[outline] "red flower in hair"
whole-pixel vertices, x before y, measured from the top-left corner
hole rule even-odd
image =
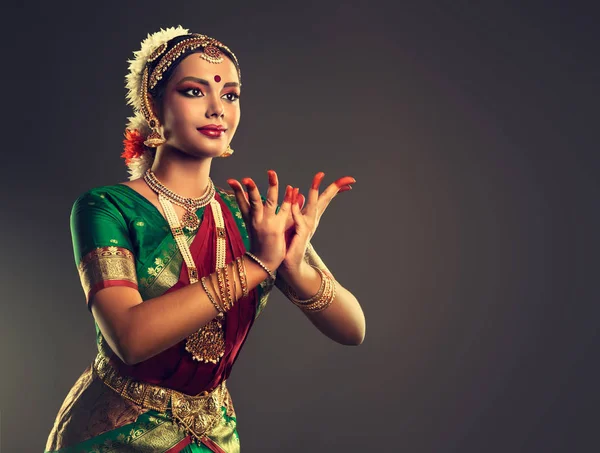
[[[131,130],[127,129],[125,132],[125,138],[123,141],[124,146],[124,150],[120,157],[125,159],[126,163],[129,164],[131,159],[140,157],[144,153],[145,149],[144,143],[145,139],[140,132],[136,129]]]

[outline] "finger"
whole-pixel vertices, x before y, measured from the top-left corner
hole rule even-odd
[[[278,197],[278,178],[276,173],[273,169],[268,171],[269,186],[266,199],[264,206],[264,212],[274,213],[277,207]]]
[[[348,176],[340,178],[328,186],[319,196],[318,205],[318,209],[321,214],[324,211],[330,202],[339,192],[342,187],[347,186],[356,182],[355,178]]]
[[[339,190],[338,193],[340,193],[345,191],[352,190],[352,189],[351,185],[344,185],[346,186],[342,186]]]
[[[314,215],[317,208],[317,204],[319,197],[319,187],[323,178],[324,178],[325,174],[324,172],[318,172],[314,177],[312,182],[311,187],[308,192],[308,199],[305,210],[306,214],[310,215]]]
[[[281,215],[287,218],[288,215],[290,211],[291,205],[292,196],[293,188],[289,185],[287,185],[283,201],[281,205],[277,215]]]
[[[261,197],[258,189],[254,181],[250,178],[243,178],[242,182],[246,187],[248,191],[249,200],[250,208],[250,214],[257,222],[261,222],[263,217],[263,205]]]
[[[302,211],[303,208],[305,203],[306,199],[303,194],[299,193],[298,196],[298,200],[297,200],[300,210]]]
[[[243,187],[237,180],[233,179],[228,179],[227,182],[230,186],[234,192],[238,206],[240,210],[245,221],[248,221],[250,218],[250,206],[247,198],[247,194],[243,191]]]
[[[301,214],[300,208],[297,202],[293,202],[291,206],[292,215],[294,220],[296,232],[300,235],[305,234],[308,227],[306,219],[302,213]]]

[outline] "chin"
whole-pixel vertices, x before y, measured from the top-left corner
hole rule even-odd
[[[190,152],[186,153],[196,157],[218,157],[225,152],[226,148],[221,146],[217,147],[201,147],[196,146],[188,148]]]

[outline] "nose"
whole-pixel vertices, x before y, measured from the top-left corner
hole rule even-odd
[[[214,117],[218,118],[224,116],[224,109],[222,101],[218,96],[210,96],[210,99],[205,116],[208,118]]]

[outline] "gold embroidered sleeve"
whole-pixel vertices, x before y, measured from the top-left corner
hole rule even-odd
[[[79,273],[82,286],[86,295],[86,300],[90,311],[89,301],[94,294],[101,289],[112,286],[127,286],[138,290],[138,285],[135,264],[135,260],[133,254],[126,248],[114,246],[96,248],[83,257],[78,266]]]
[[[332,278],[334,278],[332,274],[326,266],[320,257],[316,252],[311,243],[309,242],[304,258],[307,263],[320,269],[326,273],[326,274]]]

